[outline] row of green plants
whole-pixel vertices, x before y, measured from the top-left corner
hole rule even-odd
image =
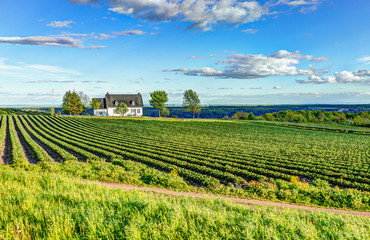
[[[58,132],[64,131],[65,135],[73,134],[77,137],[85,139],[86,142],[99,143],[101,148],[104,143],[111,148],[111,152],[120,149],[126,151],[133,151],[137,150],[136,153],[148,156],[159,160],[166,161],[164,156],[204,166],[245,178],[245,179],[262,181],[270,177],[289,180],[293,174],[307,177],[313,179],[319,178],[328,180],[335,184],[345,186],[368,190],[369,186],[366,184],[370,182],[368,178],[360,176],[352,176],[342,173],[342,174],[321,169],[315,169],[310,173],[309,167],[304,167],[304,172],[297,170],[297,166],[288,163],[289,167],[285,168],[279,163],[280,167],[269,164],[262,164],[249,162],[253,166],[243,164],[243,161],[237,161],[231,158],[221,160],[217,159],[204,158],[197,156],[197,152],[193,150],[196,156],[190,156],[171,149],[171,152],[166,152],[165,147],[159,146],[156,150],[146,146],[142,146],[142,144],[134,143],[127,144],[125,140],[121,139],[114,139],[114,136],[104,136],[104,130],[100,129],[96,134],[87,128],[76,126],[70,126],[62,122],[68,120],[58,119],[49,119]],[[209,174],[224,181],[241,184],[245,183],[245,180],[236,178],[229,175],[222,174],[201,169],[201,173]],[[197,171],[199,168],[192,166],[188,166],[192,170]],[[364,183],[352,182],[344,179],[356,180]],[[169,162],[175,165],[176,162]],[[61,124],[61,128],[56,126]]]
[[[76,157],[62,148],[57,145],[56,144],[49,141],[39,133],[42,133],[42,131],[38,131],[38,133],[32,128],[29,126],[32,125],[33,127],[32,123],[29,125],[26,121],[25,118],[20,118],[20,122],[22,125],[27,131],[32,136],[43,144],[50,149],[56,154],[61,157],[64,161],[71,160],[77,160],[77,157]]]
[[[19,119],[16,116],[14,119],[16,124],[16,128],[17,128],[21,136],[24,140],[28,147],[33,158],[38,160],[38,162],[48,162],[52,161],[51,157],[48,154],[42,147],[33,140],[20,123]]]
[[[39,118],[32,118],[38,126],[50,132],[57,131],[58,133],[56,137],[66,142],[93,152],[102,154],[104,151],[111,155],[114,154],[118,154],[126,158],[144,162],[165,169],[163,170],[173,169],[177,162],[179,167],[178,170],[184,178],[208,186],[214,186],[220,183],[214,178],[207,176],[203,174],[198,174],[195,172],[189,171],[189,169],[196,168],[201,171],[207,171],[211,173],[207,168],[198,165],[192,164],[187,164],[180,161],[176,159],[167,158],[162,156],[148,153],[143,154],[142,152],[137,150],[133,150],[129,148],[123,149],[118,149],[114,147],[111,147],[109,143],[105,144],[98,141],[94,141],[92,137],[87,139],[82,136],[84,135],[75,135],[70,132],[69,131],[65,132],[61,129],[54,130],[49,126],[48,126]],[[218,171],[214,171],[214,175],[223,175],[223,173]],[[89,146],[93,143],[98,145],[95,147]],[[114,155],[116,159],[118,155]],[[158,157],[161,161],[157,160]],[[168,165],[169,162],[172,165]]]
[[[16,165],[17,166],[21,166],[27,164],[28,164],[28,160],[27,160],[21,144],[15,129],[13,117],[8,117],[8,125],[9,137],[11,144],[11,158],[12,164]]]
[[[68,124],[76,128],[84,126],[88,129],[90,134],[95,132],[101,136],[106,136],[110,138],[115,138],[121,140],[128,144],[138,144],[147,148],[152,148],[159,149],[163,152],[170,151],[168,152],[184,153],[191,156],[195,156],[202,159],[210,157],[216,159],[235,161],[236,158],[242,160],[236,162],[245,163],[245,159],[248,159],[248,163],[252,164],[260,162],[266,164],[264,167],[268,169],[271,165],[275,166],[283,166],[286,168],[296,168],[305,171],[310,170],[320,172],[324,169],[330,171],[331,176],[337,176],[336,173],[346,173],[346,170],[341,168],[343,165],[335,161],[335,167],[325,165],[321,165],[317,170],[317,163],[302,162],[295,158],[278,156],[280,157],[257,154],[243,153],[232,151],[224,151],[220,152],[215,149],[206,149],[206,147],[196,148],[193,146],[191,147],[178,143],[167,142],[161,146],[156,145],[152,140],[127,134],[124,135],[120,134],[118,138],[116,137],[119,135],[112,135],[112,133],[104,134],[105,129],[101,128],[97,125],[85,124],[81,120],[74,121],[74,119],[68,119]],[[358,173],[360,175],[368,173],[359,168]],[[291,166],[293,162],[295,166]],[[271,169],[275,170],[277,169],[273,168]]]
[[[98,159],[98,155],[106,156],[105,157],[109,160],[122,158],[114,154],[117,153],[123,155],[122,152],[110,147],[104,148],[112,151],[110,152],[103,149],[90,146],[90,142],[84,141],[85,143],[79,139],[81,138],[68,136],[68,134],[64,134],[60,132],[56,133],[53,129],[49,128],[49,129],[44,126],[39,122],[31,120],[26,118],[32,127],[41,134],[49,140],[59,144],[63,147],[82,155],[84,158],[84,160],[89,159]],[[186,169],[178,168],[178,171],[182,173],[185,178],[190,180],[207,186],[210,185],[214,186],[219,182],[215,179],[205,175],[195,173]],[[164,163],[160,161],[143,156],[138,155],[133,153],[128,153],[124,155],[127,158],[135,159],[146,163],[152,166],[165,170],[172,170],[173,166]],[[98,154],[94,156],[91,152]],[[46,130],[50,135],[45,133]]]

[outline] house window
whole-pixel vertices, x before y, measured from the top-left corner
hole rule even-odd
[[[133,100],[131,100],[130,103],[132,106],[135,106],[135,101]]]
[[[137,113],[140,114],[140,109],[137,109]]]

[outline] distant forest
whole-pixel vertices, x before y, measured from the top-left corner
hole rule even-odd
[[[370,111],[370,104],[352,105],[333,105],[329,104],[325,105],[319,104],[313,104],[309,105],[273,105],[241,106],[210,106],[202,107],[201,111],[198,117],[201,118],[214,119],[218,119],[226,117],[232,118],[237,112],[244,112],[248,113],[252,112],[256,116],[261,116],[267,113],[274,113],[282,111],[314,111],[318,110],[322,111],[331,112],[357,113],[361,112]],[[175,107],[169,106],[170,116],[175,115],[181,118],[192,118],[192,112],[185,112],[182,106]],[[144,107],[144,116],[148,116],[155,117],[158,115],[158,110],[154,108],[150,107]]]

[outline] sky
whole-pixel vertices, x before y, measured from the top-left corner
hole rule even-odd
[[[54,106],[60,105],[66,90],[82,91],[91,97],[104,97],[105,93],[120,94],[141,93],[147,106],[150,92],[164,89],[169,95],[169,104],[181,104],[184,90],[192,89],[198,93],[202,104],[227,105],[237,104],[254,105],[262,104],[355,103],[370,103],[370,0],[271,0],[249,1],[222,0],[92,0],[14,0],[0,2],[0,105],[27,105],[52,106],[52,89],[54,89]]]

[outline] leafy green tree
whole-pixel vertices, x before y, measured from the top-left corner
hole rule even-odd
[[[74,115],[82,113],[84,111],[84,107],[79,96],[78,95],[75,91],[67,91],[64,96],[63,99],[63,103],[62,108],[64,113],[68,114],[72,114]]]
[[[161,111],[161,115],[165,117],[169,116],[170,113],[168,109],[167,108],[163,108]]]
[[[151,99],[149,101],[150,105],[153,107],[158,109],[159,118],[161,114],[160,110],[161,111],[165,106],[166,102],[168,102],[168,96],[166,92],[164,91],[155,91],[151,93],[150,94]]]
[[[96,100],[97,99],[92,99],[90,103],[90,107],[94,110],[99,109],[101,104],[102,103]]]
[[[52,107],[48,110],[50,111],[50,115],[53,116],[55,115],[55,109],[56,108]]]
[[[185,91],[183,97],[183,105],[185,109],[185,111],[192,112],[193,114],[193,120],[195,116],[195,113],[199,113],[201,110],[201,108],[199,96],[196,92],[190,89],[189,89]]]
[[[252,113],[254,112],[250,112],[248,115],[248,120],[256,120],[256,118],[254,114]]]
[[[114,113],[119,114],[122,116],[124,116],[126,112],[127,113],[128,112],[128,108],[126,104],[122,102],[119,102],[114,111]]]
[[[359,115],[357,116],[353,119],[353,123],[356,125],[362,125],[364,121],[363,122],[363,118]]]

